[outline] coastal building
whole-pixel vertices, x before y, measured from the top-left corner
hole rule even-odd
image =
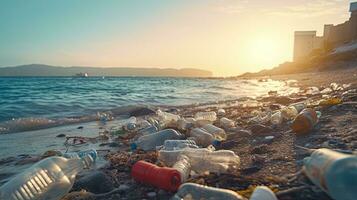
[[[310,55],[313,50],[318,49],[322,49],[325,51],[332,49],[339,46],[353,41],[357,41],[357,2],[352,2],[354,3],[350,3],[350,8],[349,10],[351,13],[349,20],[341,24],[336,25],[330,24],[324,25],[323,36],[316,36],[316,31],[296,31],[294,35],[294,61],[299,61],[304,59]]]

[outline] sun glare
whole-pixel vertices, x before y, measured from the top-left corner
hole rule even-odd
[[[270,66],[274,65],[279,62],[279,58],[281,57],[281,52],[279,49],[279,44],[276,42],[279,40],[274,40],[270,38],[264,37],[266,38],[260,37],[251,40],[248,44],[247,58],[251,60],[255,65],[259,65]]]

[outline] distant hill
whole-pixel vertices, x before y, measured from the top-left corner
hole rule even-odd
[[[54,66],[38,64],[32,64],[28,65],[25,65],[9,67],[0,67],[0,76],[73,76],[79,73],[87,73],[91,76],[146,76],[169,77],[212,77],[212,72],[209,71],[191,68],[176,69],[170,68],[136,68],[122,67],[114,68],[86,67],[76,67],[78,66],[68,67]]]

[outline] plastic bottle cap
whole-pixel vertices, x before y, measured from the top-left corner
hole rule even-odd
[[[217,140],[214,140],[212,143],[213,146],[215,147],[219,147],[221,145],[221,141]]]
[[[130,146],[131,150],[136,150],[137,148],[137,144],[135,143],[131,143]]]

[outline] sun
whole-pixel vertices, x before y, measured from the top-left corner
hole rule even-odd
[[[279,40],[274,38],[264,37],[256,37],[249,41],[247,45],[248,45],[247,56],[249,60],[256,65],[265,66],[269,66],[276,65],[281,59],[282,53],[279,47],[280,47]]]

